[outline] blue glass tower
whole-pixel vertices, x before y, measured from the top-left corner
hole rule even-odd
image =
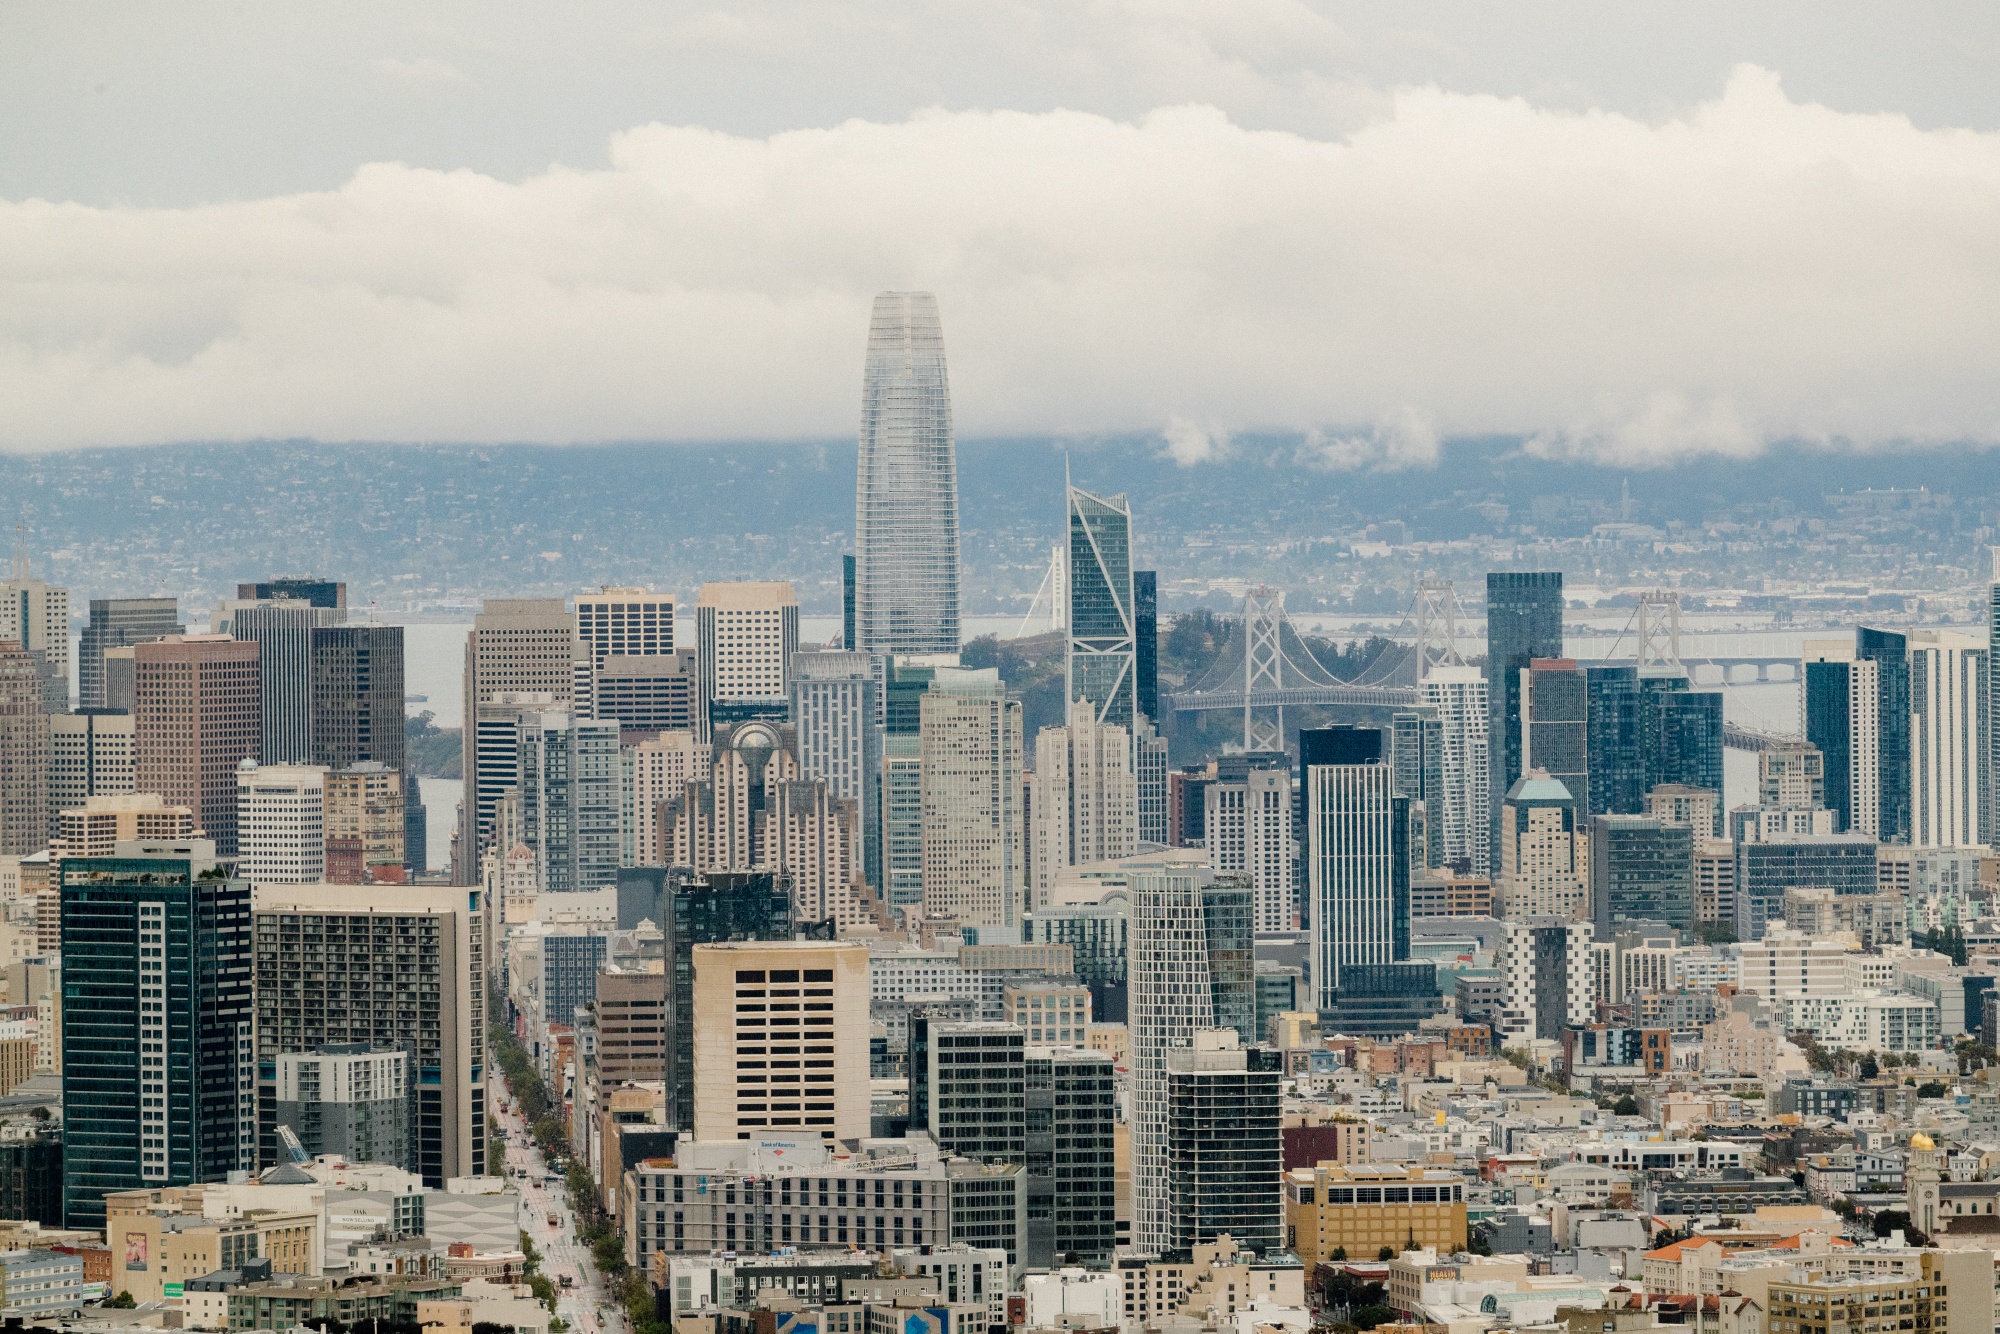
[[[1519,675],[1534,658],[1561,658],[1563,649],[1563,593],[1561,572],[1490,572],[1487,576],[1487,601],[1489,744],[1492,865],[1498,865],[1500,807],[1505,795],[1521,774],[1523,742],[1522,693]]]
[[[1911,708],[1908,639],[1905,634],[1862,627],[1856,630],[1855,657],[1877,662],[1880,808],[1878,838],[1883,842],[1908,842],[1912,826],[1910,782],[1911,748],[1910,724]]]

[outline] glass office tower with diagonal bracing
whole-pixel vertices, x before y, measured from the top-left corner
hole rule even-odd
[[[844,647],[878,653],[914,654],[955,653],[960,647],[959,550],[956,460],[945,357],[935,296],[926,292],[883,292],[875,297],[864,377],[857,474],[854,636]]]
[[[1131,510],[1124,494],[1104,497],[1067,485],[1067,523],[1069,538],[1069,639],[1067,653],[1067,712],[1072,718],[1079,700],[1088,700],[1094,719],[1131,729],[1137,705],[1137,626],[1131,558]]]
[[[1562,657],[1564,604],[1561,572],[1489,572],[1487,578],[1488,685],[1490,781],[1489,785],[1491,864],[1497,865],[1500,836],[1500,804],[1523,770],[1522,673],[1535,658]]]

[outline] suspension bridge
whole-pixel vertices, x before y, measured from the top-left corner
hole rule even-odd
[[[1162,697],[1162,712],[1237,712],[1243,717],[1243,748],[1253,751],[1282,749],[1286,707],[1333,709],[1405,709],[1423,702],[1419,682],[1436,667],[1465,665],[1457,644],[1460,612],[1451,580],[1423,580],[1401,625],[1388,638],[1396,642],[1376,655],[1353,679],[1343,679],[1323,664],[1293,626],[1284,607],[1284,592],[1263,585],[1249,590],[1226,643],[1206,673],[1191,686]],[[1774,655],[1681,658],[1678,593],[1652,591],[1642,596],[1631,623],[1610,646],[1613,654],[1637,624],[1633,658],[1576,659],[1582,667],[1634,663],[1646,670],[1686,670],[1693,676],[1718,675],[1723,686],[1773,681],[1775,670],[1794,680],[1803,677],[1801,660]],[[1724,743],[1727,748],[1756,752],[1802,741],[1801,737],[1724,722]]]

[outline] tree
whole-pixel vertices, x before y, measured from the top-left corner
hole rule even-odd
[[[1639,1105],[1632,1093],[1628,1092],[1618,1099],[1613,1108],[1614,1114],[1621,1116],[1627,1116],[1638,1115],[1640,1111]]]
[[[1337,1246],[1334,1251],[1331,1258],[1334,1260],[1344,1262],[1349,1259],[1345,1246]]]
[[[1701,943],[1711,945],[1736,943],[1736,937],[1732,923],[1716,921],[1697,924],[1697,935]]]
[[[1942,1082],[1932,1081],[1918,1086],[1918,1098],[1944,1098],[1949,1090]]]
[[[1387,1261],[1393,1259],[1395,1255],[1394,1249],[1388,1246],[1384,1246],[1379,1249],[1377,1257],[1378,1261]]]
[[[1908,1212],[1904,1210],[1885,1210],[1874,1215],[1871,1226],[1874,1235],[1879,1238],[1887,1238],[1892,1232],[1900,1229],[1909,1243],[1914,1246],[1927,1245],[1928,1238],[1914,1227]]]
[[[1864,1055],[1861,1059],[1859,1070],[1861,1078],[1871,1080],[1877,1078],[1880,1073],[1880,1067],[1874,1053],[1870,1052]]]
[[[129,1290],[122,1290],[116,1296],[106,1299],[101,1305],[110,1309],[132,1309],[136,1308],[136,1302]]]

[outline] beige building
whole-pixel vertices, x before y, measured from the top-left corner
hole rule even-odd
[[[12,641],[43,658],[43,703],[48,714],[60,714],[68,711],[71,656],[69,590],[31,576],[24,556],[17,560],[8,580],[0,581],[0,641]]]
[[[37,660],[16,641],[0,639],[0,855],[19,855],[46,849],[49,840],[50,728],[44,705],[42,669]]]
[[[83,808],[90,797],[129,793],[136,789],[133,762],[134,718],[130,713],[65,713],[50,716],[50,805],[52,821],[64,810]]]
[[[107,857],[115,854],[117,842],[144,839],[180,839],[197,835],[192,810],[184,805],[168,805],[157,793],[128,793],[87,797],[81,807],[62,810],[58,817],[58,839],[50,845],[52,857]]]
[[[1923,1251],[1914,1253],[1904,1265],[1915,1272],[1866,1278],[1831,1275],[1774,1280],[1769,1285],[1766,1309],[1766,1334],[1814,1334],[1817,1329],[1842,1328],[1849,1334],[1896,1334],[1912,1327],[1938,1334],[1987,1334],[1993,1327],[1993,1261],[1990,1253],[1981,1251]]]
[[[1021,704],[1009,698],[996,669],[938,668],[930,689],[922,696],[920,721],[923,906],[926,915],[979,925],[1010,925],[1020,922],[1025,888]]]
[[[1025,982],[1007,986],[1003,989],[1003,1014],[1006,1021],[1024,1028],[1028,1045],[1088,1048],[1091,1023],[1091,996],[1087,987],[1053,982],[1043,983]]]
[[[257,759],[262,726],[259,644],[222,635],[186,635],[133,646],[135,669],[135,789],[160,794],[168,804],[189,806],[197,826],[215,845],[218,856],[234,857],[239,853],[237,768],[243,759]]]
[[[379,868],[403,868],[405,807],[401,773],[379,762],[369,761],[329,771],[325,776],[324,819],[328,883],[366,883],[384,872]]]
[[[1589,918],[1587,851],[1588,837],[1577,820],[1579,804],[1563,784],[1542,770],[1532,770],[1517,781],[1502,806],[1500,823],[1501,869],[1495,888],[1496,910],[1509,919],[1551,914],[1570,921]]]
[[[650,971],[634,971],[614,966],[599,971],[596,982],[597,1068],[600,1085],[605,1088],[628,1082],[664,1080],[669,1012],[668,980],[657,962]]]
[[[495,712],[492,707],[502,695],[536,699],[544,708],[567,709],[571,703],[578,643],[576,619],[561,599],[488,599],[466,639],[463,679],[462,774],[464,789],[453,879],[458,884],[474,883],[494,830],[495,807],[506,789],[517,782],[518,754],[513,746],[481,747],[484,726],[518,727],[519,707]]]
[[[791,660],[798,646],[798,601],[790,582],[704,583],[697,598],[697,677],[703,697],[702,738],[709,736],[709,704],[715,701],[776,700],[788,695]]]
[[[826,1138],[854,1139],[870,1134],[869,1035],[870,966],[867,948],[861,944],[784,941],[697,945],[693,951],[695,1139],[704,1142],[745,1139],[770,1128],[817,1130]]]
[[[261,1257],[270,1259],[276,1273],[315,1275],[322,1272],[322,1217],[319,1211],[249,1209],[214,1218],[200,1212],[201,1200],[178,1189],[142,1190],[106,1194],[106,1239],[112,1266],[110,1286],[114,1294],[128,1291],[138,1303],[159,1302],[190,1280]]]
[[[1411,1244],[1448,1253],[1463,1249],[1468,1239],[1464,1179],[1454,1172],[1393,1164],[1355,1164],[1344,1166],[1329,1164],[1286,1172],[1284,1194],[1287,1229],[1294,1250],[1308,1271],[1340,1250],[1351,1259],[1375,1257],[1384,1246],[1396,1252]]]
[[[1700,837],[1699,832],[1694,843],[1693,857],[1696,921],[1701,922],[1733,922],[1735,913],[1735,846],[1730,840]]]
[[[1036,907],[1048,902],[1060,872],[1068,867],[1135,855],[1137,836],[1137,793],[1129,731],[1118,724],[1096,722],[1089,711],[1081,711],[1069,726],[1042,728],[1036,739],[1034,772],[1031,778],[1032,840],[1031,883]]]
[[[710,745],[696,741],[693,731],[666,731],[621,750],[628,806],[625,833],[632,855],[629,865],[667,865],[671,849],[666,833],[670,811],[679,804],[688,782],[709,776],[712,762]]]
[[[325,794],[327,769],[315,765],[258,765],[247,760],[239,766],[237,777],[237,829],[240,858],[237,872],[256,885],[283,883],[323,883],[327,880],[325,860]]]

